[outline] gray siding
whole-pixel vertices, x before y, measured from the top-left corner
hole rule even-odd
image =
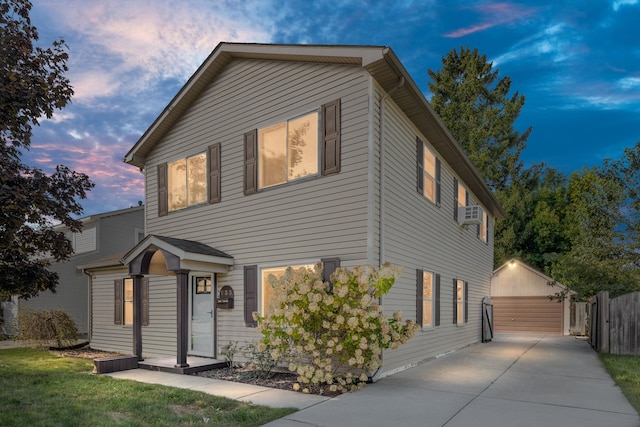
[[[200,241],[232,255],[235,263],[233,271],[218,275],[218,289],[228,284],[234,289],[236,301],[234,310],[218,310],[218,349],[231,340],[247,341],[257,338],[254,329],[245,327],[243,319],[243,266],[270,263],[290,264],[299,261],[318,261],[323,257],[339,256],[344,265],[366,263],[368,256],[368,198],[369,90],[370,78],[361,68],[323,64],[238,60],[231,63],[154,148],[146,162],[147,233]],[[255,128],[260,128],[319,109],[321,105],[339,98],[342,104],[341,141],[341,172],[335,175],[314,177],[271,188],[246,197],[243,193],[243,134]],[[213,205],[199,205],[158,218],[156,165],[204,151],[209,144],[221,142],[221,202]],[[152,279],[150,290],[151,303],[155,304],[164,297],[155,293]],[[169,349],[175,347],[175,341],[165,343]],[[173,295],[167,294],[165,298],[174,299]]]
[[[464,229],[453,219],[453,208],[454,174],[448,164],[442,163],[441,207],[437,206],[416,191],[416,135],[428,144],[427,139],[418,132],[395,105],[390,101],[386,108],[385,156],[386,162],[385,209],[384,260],[404,267],[404,273],[383,301],[385,312],[390,315],[394,310],[402,310],[404,319],[416,319],[416,269],[424,269],[441,275],[441,287],[440,326],[419,332],[410,342],[396,350],[386,351],[384,355],[384,372],[389,372],[479,341],[481,337],[480,312],[482,297],[490,295],[490,282],[493,258],[493,220],[489,221],[489,243],[478,240],[475,225]],[[469,282],[468,324],[462,326],[453,325],[453,278]],[[474,197],[470,193],[470,203],[475,204]]]
[[[231,62],[154,147],[145,161],[147,233],[199,241],[232,255],[235,267],[226,274],[217,274],[217,288],[228,285],[233,288],[236,300],[235,309],[217,311],[217,353],[229,341],[245,342],[258,338],[254,329],[244,326],[243,267],[249,265],[268,266],[315,262],[324,257],[339,257],[344,267],[388,261],[404,267],[404,274],[383,301],[385,312],[390,315],[400,309],[406,318],[416,319],[415,269],[421,268],[441,275],[441,326],[419,332],[411,342],[397,350],[385,352],[383,375],[480,340],[480,300],[489,293],[493,254],[493,219],[489,218],[488,243],[478,240],[475,225],[463,230],[453,218],[454,177],[461,181],[446,163],[442,162],[441,208],[416,192],[416,136],[429,143],[392,101],[386,100],[385,135],[384,221],[380,246],[380,146],[382,90],[362,68],[340,65],[237,59]],[[319,109],[321,105],[339,98],[342,105],[341,172],[335,175],[311,177],[245,196],[243,190],[243,135],[250,130],[267,126]],[[221,203],[196,206],[158,217],[157,165],[205,151],[213,143],[221,143]],[[152,276],[150,280],[150,325],[143,329],[143,352],[175,354],[175,278]],[[109,302],[94,329],[96,343],[131,348],[131,337],[126,328],[112,326],[112,300],[113,276],[103,284],[103,278],[95,277],[94,288],[99,281],[105,289],[93,296]],[[468,323],[462,326],[453,325],[453,278],[459,278],[469,283]]]
[[[26,300],[19,300],[19,305],[36,310],[62,309],[75,320],[80,335],[88,334],[89,328],[89,305],[87,285],[88,277],[76,268],[77,266],[130,249],[136,244],[135,237],[135,229],[144,229],[144,208],[135,208],[98,215],[84,225],[86,230],[95,229],[95,237],[96,249],[91,251],[72,256],[68,261],[52,264],[50,270],[59,274],[59,282],[55,293],[48,291],[42,292],[36,297]],[[93,234],[88,232],[85,237]]]
[[[128,269],[123,268],[104,270],[93,276],[91,282],[92,314],[93,318],[91,340],[91,347],[98,350],[115,351],[127,354],[133,354],[132,325],[114,325],[114,281],[128,277]],[[166,277],[150,276],[150,290],[156,297],[149,307],[149,325],[142,328],[143,356],[148,357],[162,355],[175,355],[176,349],[176,306],[175,302],[176,286],[175,277]]]

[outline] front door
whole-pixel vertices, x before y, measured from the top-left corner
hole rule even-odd
[[[192,276],[191,285],[191,313],[190,338],[189,354],[210,357],[214,357],[214,321],[215,314],[214,305],[215,283],[211,276],[207,275],[201,276]]]

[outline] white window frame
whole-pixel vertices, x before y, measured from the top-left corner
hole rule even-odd
[[[122,301],[122,308],[123,312],[122,323],[124,325],[132,325],[134,316],[134,297],[133,278],[123,278]],[[127,300],[127,289],[128,285],[130,286],[131,298]],[[130,319],[127,318],[128,311],[126,307],[129,307]]]
[[[479,236],[478,236],[480,240],[486,243],[488,240],[488,217],[486,213],[483,208],[482,217],[482,221],[480,225],[479,234]]]
[[[456,323],[459,327],[465,324],[465,311],[464,313],[465,305],[465,281],[457,278],[456,283],[456,287],[455,291],[457,295],[456,302]]]
[[[458,203],[458,208],[467,206],[466,199],[467,201],[467,190],[465,186],[460,183],[460,181],[458,181],[458,195],[457,199]]]
[[[436,204],[436,185],[437,187],[436,178],[436,156],[433,152],[427,145],[424,141],[423,144],[423,157],[422,161],[423,165],[423,196],[427,199]],[[427,156],[431,157],[433,161],[431,162],[427,162]],[[433,170],[431,171],[428,170],[428,164],[432,166]],[[427,193],[430,189],[430,194]]]
[[[288,267],[291,267],[295,269],[302,267],[306,267],[312,269],[320,260],[304,260],[302,261],[296,261],[289,263],[271,263],[258,266],[258,312],[260,316],[264,316],[268,307],[268,302],[264,300],[264,287],[269,285],[268,280],[268,276],[265,276],[265,271],[280,269],[284,270]]]
[[[421,320],[423,329],[431,329],[435,328],[435,273],[423,269],[422,274],[423,283],[422,286],[422,318]],[[430,304],[430,316],[429,323],[425,325],[425,312],[426,304]],[[429,277],[430,285],[430,297],[425,297],[425,286],[427,277]]]
[[[258,129],[258,148],[257,152],[258,172],[258,189],[260,190],[285,184],[302,179],[320,175],[320,162],[321,158],[320,153],[321,142],[320,141],[321,137],[320,110],[314,110],[289,119],[275,123],[271,125]],[[301,176],[295,177],[290,177],[290,167],[289,163],[291,150],[289,138],[289,124],[295,121],[315,114],[316,121],[315,126],[316,137],[315,139],[316,149],[315,170]],[[284,181],[267,184],[262,183],[264,180],[263,169],[265,169],[265,162],[262,154],[264,150],[262,146],[264,135],[268,130],[284,126],[285,142],[285,160]]]
[[[208,185],[207,156],[207,152],[203,151],[183,158],[177,159],[171,162],[167,163],[167,206],[168,212],[171,212],[185,209],[193,206],[205,204],[207,201]],[[194,201],[190,200],[190,193],[189,189],[190,185],[189,180],[189,160],[199,156],[204,156],[204,173],[202,174],[205,188],[204,198],[200,201]],[[173,197],[177,197],[178,195],[174,193],[174,189],[172,185],[172,176],[171,167],[179,162],[185,162],[184,183],[184,206],[173,207],[172,200]]]

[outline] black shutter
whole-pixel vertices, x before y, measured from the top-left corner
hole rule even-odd
[[[114,324],[119,325],[123,324],[123,279],[115,279],[114,282]]]
[[[341,102],[339,98],[338,100],[326,104],[321,107],[321,126],[322,130],[321,149],[321,174],[324,175],[339,173],[341,168]]]
[[[158,216],[166,216],[168,213],[168,194],[167,163],[162,164],[158,165],[157,170],[158,196]]]
[[[436,274],[435,277],[435,326],[439,326],[440,324],[440,274]]]
[[[457,281],[454,277],[453,282],[453,324],[457,324]]]
[[[454,220],[458,222],[458,182],[457,178],[454,177]]]
[[[332,258],[324,258],[320,260],[323,264],[323,271],[322,275],[324,280],[322,281],[331,283],[330,277],[333,273],[340,265],[340,258],[336,257]]]
[[[419,326],[423,327],[423,270],[417,268],[416,273],[416,322]]]
[[[244,267],[244,313],[246,326],[256,327],[258,322],[253,319],[253,312],[257,311],[258,307],[258,269],[256,265]]]
[[[468,300],[469,291],[468,288],[468,282],[465,281],[464,284],[464,322],[468,324],[468,305],[469,307]]]
[[[146,276],[142,280],[141,298],[142,316],[141,315],[142,326],[149,326],[149,280]]]
[[[208,187],[209,195],[209,204],[221,202],[221,175],[220,171],[221,161],[221,144],[217,143],[208,147],[209,177]]]
[[[244,194],[247,195],[252,194],[257,192],[258,182],[258,168],[257,155],[258,145],[257,128],[244,134]]]
[[[423,142],[420,138],[416,137],[416,186],[417,192],[423,195],[424,193],[424,149]]]
[[[435,176],[436,184],[435,195],[436,201],[436,205],[439,206],[441,205],[441,163],[440,159],[436,156],[435,163],[435,170],[436,178]]]

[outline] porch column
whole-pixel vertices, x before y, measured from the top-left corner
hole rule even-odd
[[[182,368],[190,366],[187,363],[189,320],[188,306],[189,292],[189,284],[188,280],[189,274],[189,270],[178,270],[176,273],[176,278],[177,292],[176,296],[177,312],[177,362],[175,366]]]
[[[133,354],[137,357],[139,361],[143,360],[142,355],[142,285],[144,276],[140,275],[132,275],[133,283]]]

